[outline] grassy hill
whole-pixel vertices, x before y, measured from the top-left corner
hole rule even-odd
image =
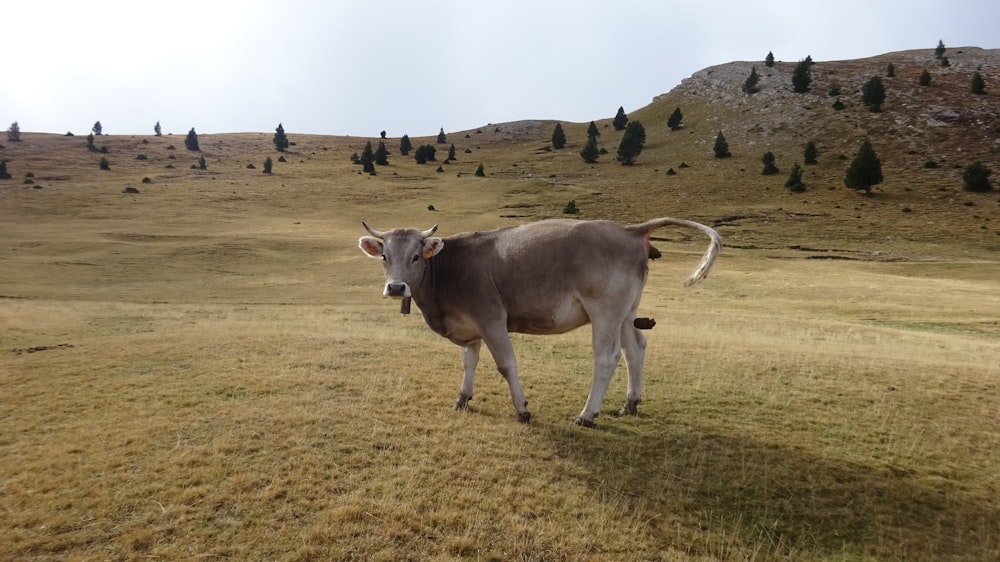
[[[387,139],[391,162],[369,177],[349,157],[377,139],[288,134],[294,144],[283,155],[273,150],[270,133],[199,135],[200,152],[187,151],[181,136],[98,136],[92,152],[83,137],[27,133],[0,149],[12,178],[0,182],[0,558],[22,560],[159,559],[332,560],[984,560],[1000,558],[1000,384],[999,209],[997,193],[963,192],[960,172],[973,160],[998,170],[1000,52],[966,48],[947,51],[951,66],[943,70],[929,49],[849,61],[816,61],[810,93],[791,93],[792,63],[735,62],[705,69],[628,116],[644,123],[648,142],[634,167],[613,160],[619,137],[606,118],[597,120],[606,154],[593,166],[579,158],[588,123],[562,123],[570,144],[560,151],[549,147],[554,121],[503,123],[411,141],[437,147],[437,162],[421,166],[398,154],[398,138]],[[514,337],[533,420],[517,425],[505,386],[485,352],[470,412],[451,411],[461,378],[459,350],[380,297],[382,270],[356,248],[363,219],[378,229],[439,224],[442,235],[557,216],[572,199],[583,217],[633,222],[667,214],[716,225],[728,242],[710,280],[693,292],[679,286],[704,249],[705,239],[684,230],[662,229],[640,313],[659,320],[649,335],[644,400],[638,417],[615,418],[626,383],[617,373],[595,430],[572,426],[590,383],[592,359],[588,329],[556,337]],[[846,165],[866,137],[881,157],[886,180],[870,198],[842,186]],[[895,65],[882,113],[871,113],[860,104],[859,85]],[[809,139],[819,145],[819,164],[806,166],[806,193],[790,193],[782,184]],[[739,89],[754,63],[761,74],[760,93],[745,97]],[[715,160],[711,146],[721,129],[734,156]],[[761,155],[773,151],[782,174],[762,176]],[[976,68],[986,77],[986,96],[968,92]],[[683,129],[670,132],[665,121],[677,106],[684,112]],[[845,110],[834,111],[831,81],[839,82]],[[930,87],[916,84],[924,67],[934,75]],[[272,175],[261,173],[266,156],[275,161]],[[442,162],[452,143],[458,159]]]

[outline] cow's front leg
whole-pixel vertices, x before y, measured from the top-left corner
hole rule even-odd
[[[524,423],[530,422],[531,415],[527,408],[527,402],[519,381],[518,372],[513,346],[504,324],[503,328],[485,336],[486,343],[497,365],[499,371],[508,384],[512,401],[517,413],[518,421]]]
[[[464,373],[463,380],[459,396],[454,406],[455,410],[468,409],[468,403],[473,397],[475,372],[480,358],[481,340],[477,340],[462,347],[462,353]]]

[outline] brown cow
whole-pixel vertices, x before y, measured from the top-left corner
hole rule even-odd
[[[684,286],[692,286],[706,278],[721,249],[721,237],[713,228],[694,222],[666,217],[626,226],[609,221],[549,220],[490,231],[458,234],[447,238],[433,237],[437,225],[428,230],[398,229],[382,232],[361,223],[372,236],[361,237],[358,245],[369,256],[382,259],[385,275],[383,296],[403,299],[403,312],[408,312],[408,299],[416,301],[429,328],[463,348],[464,379],[455,409],[466,409],[473,395],[474,377],[481,346],[485,342],[508,385],[520,422],[531,420],[520,382],[510,333],[559,334],[591,323],[594,354],[594,375],[590,394],[575,423],[592,427],[621,354],[625,359],[628,372],[627,398],[621,414],[635,414],[641,398],[642,376],[646,339],[637,326],[651,326],[651,322],[636,322],[636,314],[648,272],[648,259],[659,254],[650,244],[651,232],[668,225],[696,228],[710,237],[710,245]]]

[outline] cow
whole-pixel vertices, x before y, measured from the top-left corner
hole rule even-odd
[[[428,327],[462,348],[464,376],[455,409],[466,409],[473,396],[474,378],[482,343],[486,343],[502,376],[506,379],[518,421],[528,423],[531,417],[521,385],[510,333],[543,335],[564,333],[591,323],[594,367],[591,391],[575,424],[592,428],[621,355],[625,359],[628,375],[626,401],[619,414],[634,415],[641,400],[643,367],[646,339],[639,329],[652,327],[652,319],[635,318],[648,272],[648,261],[661,255],[649,242],[653,231],[669,225],[696,228],[710,238],[709,247],[684,285],[690,287],[706,279],[723,245],[720,234],[710,227],[687,220],[665,217],[625,226],[608,220],[551,219],[489,231],[462,233],[444,238],[433,236],[438,225],[424,231],[408,228],[379,231],[362,222],[369,235],[359,238],[359,246],[366,255],[382,260],[385,277],[383,296],[401,300],[401,311],[408,314],[410,298],[417,304]]]

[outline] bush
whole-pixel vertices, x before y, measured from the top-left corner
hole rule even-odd
[[[980,162],[976,161],[965,168],[963,173],[964,189],[971,192],[988,192],[993,190],[988,178],[991,173],[991,170]]]
[[[579,210],[577,207],[575,200],[570,200],[565,206],[563,210],[563,214],[578,214]]]
[[[485,177],[485,173],[483,164],[481,163],[480,163],[475,173],[476,177]]]
[[[110,170],[110,166],[109,162],[106,157],[102,157],[99,163],[99,167],[101,170],[108,171]]]

